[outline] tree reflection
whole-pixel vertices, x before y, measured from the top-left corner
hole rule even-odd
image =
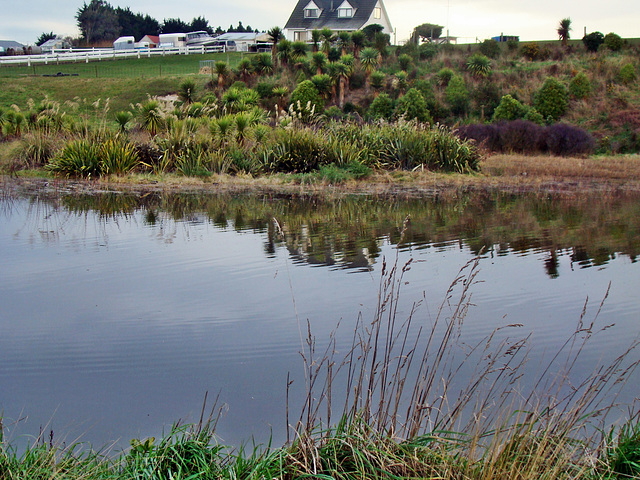
[[[560,255],[568,255],[572,268],[605,265],[618,255],[626,255],[634,262],[640,249],[640,203],[637,198],[628,196],[597,198],[592,196],[554,197],[547,195],[455,194],[448,197],[401,199],[396,197],[350,196],[328,199],[317,196],[176,194],[156,193],[141,195],[109,192],[91,194],[14,192],[0,196],[0,216],[15,215],[15,197],[25,196],[31,206],[25,215],[39,219],[34,223],[42,225],[46,217],[48,236],[53,237],[66,216],[95,215],[103,222],[138,218],[147,227],[157,230],[159,238],[174,237],[179,223],[187,233],[190,226],[207,223],[221,230],[251,231],[265,236],[263,251],[269,257],[275,256],[279,248],[284,248],[296,263],[370,271],[376,263],[385,244],[406,248],[468,249],[471,253],[497,256],[548,252],[543,264],[546,274],[552,278],[560,276]]]

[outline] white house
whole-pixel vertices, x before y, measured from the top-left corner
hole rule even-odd
[[[311,30],[328,28],[336,32],[360,30],[368,25],[375,24],[382,25],[384,33],[393,34],[393,28],[382,0],[299,0],[284,28],[284,33],[286,38],[293,41],[311,41]]]

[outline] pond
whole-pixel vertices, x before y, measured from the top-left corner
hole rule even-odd
[[[529,337],[531,359],[524,369],[533,376],[575,330],[584,308],[587,323],[597,316],[594,334],[573,371],[579,377],[621,354],[640,333],[640,263],[640,202],[639,198],[585,195],[553,197],[547,195],[459,194],[422,199],[360,196],[219,195],[151,193],[140,195],[109,192],[86,194],[43,186],[34,189],[5,191],[0,202],[0,407],[8,441],[29,442],[42,431],[53,431],[56,441],[86,441],[98,447],[114,443],[120,449],[132,439],[159,435],[178,420],[197,423],[206,394],[225,409],[216,429],[223,444],[239,445],[252,439],[281,445],[286,437],[287,381],[290,411],[299,411],[304,395],[303,360],[308,325],[322,351],[334,331],[336,356],[348,353],[357,319],[368,322],[375,316],[383,266],[412,264],[401,281],[397,315],[405,319],[413,304],[421,301],[414,318],[418,325],[432,324],[452,282],[467,263],[477,258],[477,274],[470,290],[473,300],[463,326],[462,345],[474,345],[500,327],[518,324],[503,336]],[[619,400],[629,403],[637,397],[638,374],[634,373]],[[456,377],[464,382],[465,368]]]

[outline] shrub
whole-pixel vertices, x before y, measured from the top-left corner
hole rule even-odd
[[[595,142],[592,136],[584,130],[575,126],[563,123],[557,123],[546,128],[544,135],[544,140],[548,151],[556,155],[569,156],[592,154],[595,149]]]
[[[112,174],[119,175],[128,173],[138,166],[139,160],[137,152],[134,145],[130,143],[112,139],[108,139],[101,145],[100,150],[101,174],[107,175]]]
[[[339,107],[335,106],[332,106],[327,108],[324,112],[324,116],[332,120],[338,120],[342,118],[344,116],[342,111]]]
[[[455,75],[450,81],[445,91],[445,97],[450,106],[453,113],[459,115],[463,115],[468,111],[469,103],[469,94],[462,77]]]
[[[572,78],[569,84],[569,92],[572,97],[578,99],[584,99],[588,97],[591,93],[592,88],[590,80],[584,72],[580,72]]]
[[[527,43],[522,46],[520,52],[522,56],[532,61],[538,60],[540,57],[540,48],[537,42],[530,42],[532,43]]]
[[[488,81],[484,81],[473,90],[471,96],[477,106],[478,112],[484,116],[490,118],[493,116],[495,110],[500,103],[501,97],[499,87],[494,82]]]
[[[303,114],[303,120],[308,120],[312,115],[312,111],[318,113],[322,111],[324,107],[324,103],[318,91],[313,82],[309,80],[302,81],[291,94],[291,104],[292,105],[299,110],[303,109],[307,109],[308,114]]]
[[[604,35],[600,32],[596,31],[582,37],[582,41],[586,48],[590,52],[597,52],[599,48],[604,42]]]
[[[380,71],[373,71],[370,76],[370,84],[373,89],[377,91],[381,90],[385,86],[386,77],[385,73]]]
[[[272,147],[261,154],[265,161],[265,165],[270,171],[279,172],[294,172],[303,173],[318,169],[319,166],[325,163],[325,153],[327,150],[327,145],[322,136],[308,129],[277,129],[274,134],[274,142]]]
[[[273,94],[273,90],[276,85],[273,81],[266,80],[260,82],[255,85],[255,89],[259,95],[261,99],[267,99],[271,98]]]
[[[533,153],[541,151],[544,127],[529,121],[519,119],[509,122],[503,122],[498,124],[498,135],[500,143],[501,151],[508,152]]]
[[[470,124],[461,126],[456,130],[456,134],[463,140],[473,140],[476,144],[493,152],[498,152],[502,150],[500,140],[498,124]]]
[[[551,118],[556,121],[566,112],[568,105],[568,92],[566,87],[553,77],[549,77],[545,81],[543,85],[537,93],[534,100],[534,106],[544,118]]]
[[[178,95],[181,101],[186,104],[190,104],[195,101],[196,87],[196,82],[192,79],[185,79],[179,86],[179,90]]]
[[[411,65],[413,61],[412,57],[410,55],[406,54],[401,54],[398,58],[398,63],[400,67],[401,70],[406,71],[408,70]]]
[[[22,157],[30,168],[43,166],[55,155],[56,145],[51,137],[38,131],[35,131],[28,134],[24,137],[24,145],[22,153]]]
[[[543,125],[546,123],[544,118],[536,109],[532,107],[528,107],[525,115],[522,119],[535,123],[539,125]]]
[[[473,76],[478,77],[486,77],[490,75],[491,71],[491,60],[487,56],[480,54],[476,53],[467,59],[466,66]]]
[[[419,56],[421,60],[429,60],[433,58],[437,54],[438,50],[436,45],[431,43],[425,43],[419,46]]]
[[[56,157],[48,164],[46,168],[54,173],[70,177],[80,177],[89,178],[93,176],[96,177],[101,174],[100,149],[100,145],[91,140],[76,140],[68,143]]]
[[[454,74],[453,70],[447,67],[445,67],[440,70],[437,74],[437,81],[440,85],[444,86],[448,86],[449,83],[455,74]]]
[[[624,44],[624,40],[618,35],[612,32],[607,34],[604,38],[604,43],[605,47],[612,51],[619,51],[623,48]]]
[[[490,58],[494,59],[498,57],[500,53],[500,43],[493,39],[487,39],[482,42],[479,46],[479,51],[484,55]]]
[[[617,77],[624,84],[630,84],[634,82],[637,78],[637,74],[636,69],[633,64],[629,63],[623,65],[620,70]]]
[[[408,120],[416,119],[420,122],[426,122],[431,123],[432,119],[425,100],[420,91],[415,88],[411,88],[408,92],[399,99],[396,109],[396,116],[403,116]]]

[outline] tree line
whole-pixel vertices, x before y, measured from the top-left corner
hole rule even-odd
[[[114,7],[105,0],[90,0],[89,4],[85,2],[77,11],[75,17],[80,32],[80,36],[76,43],[83,45],[89,45],[115,41],[121,35],[133,36],[138,40],[147,35],[158,35],[162,33],[174,33],[194,31],[205,31],[210,34],[220,34],[228,32],[259,32],[247,24],[246,28],[240,20],[237,26],[231,25],[225,30],[221,27],[214,28],[209,25],[209,21],[203,16],[194,17],[190,22],[177,18],[167,18],[161,22],[147,14],[132,12],[130,8]],[[53,32],[43,32],[35,44],[41,45],[48,40],[57,37]]]

